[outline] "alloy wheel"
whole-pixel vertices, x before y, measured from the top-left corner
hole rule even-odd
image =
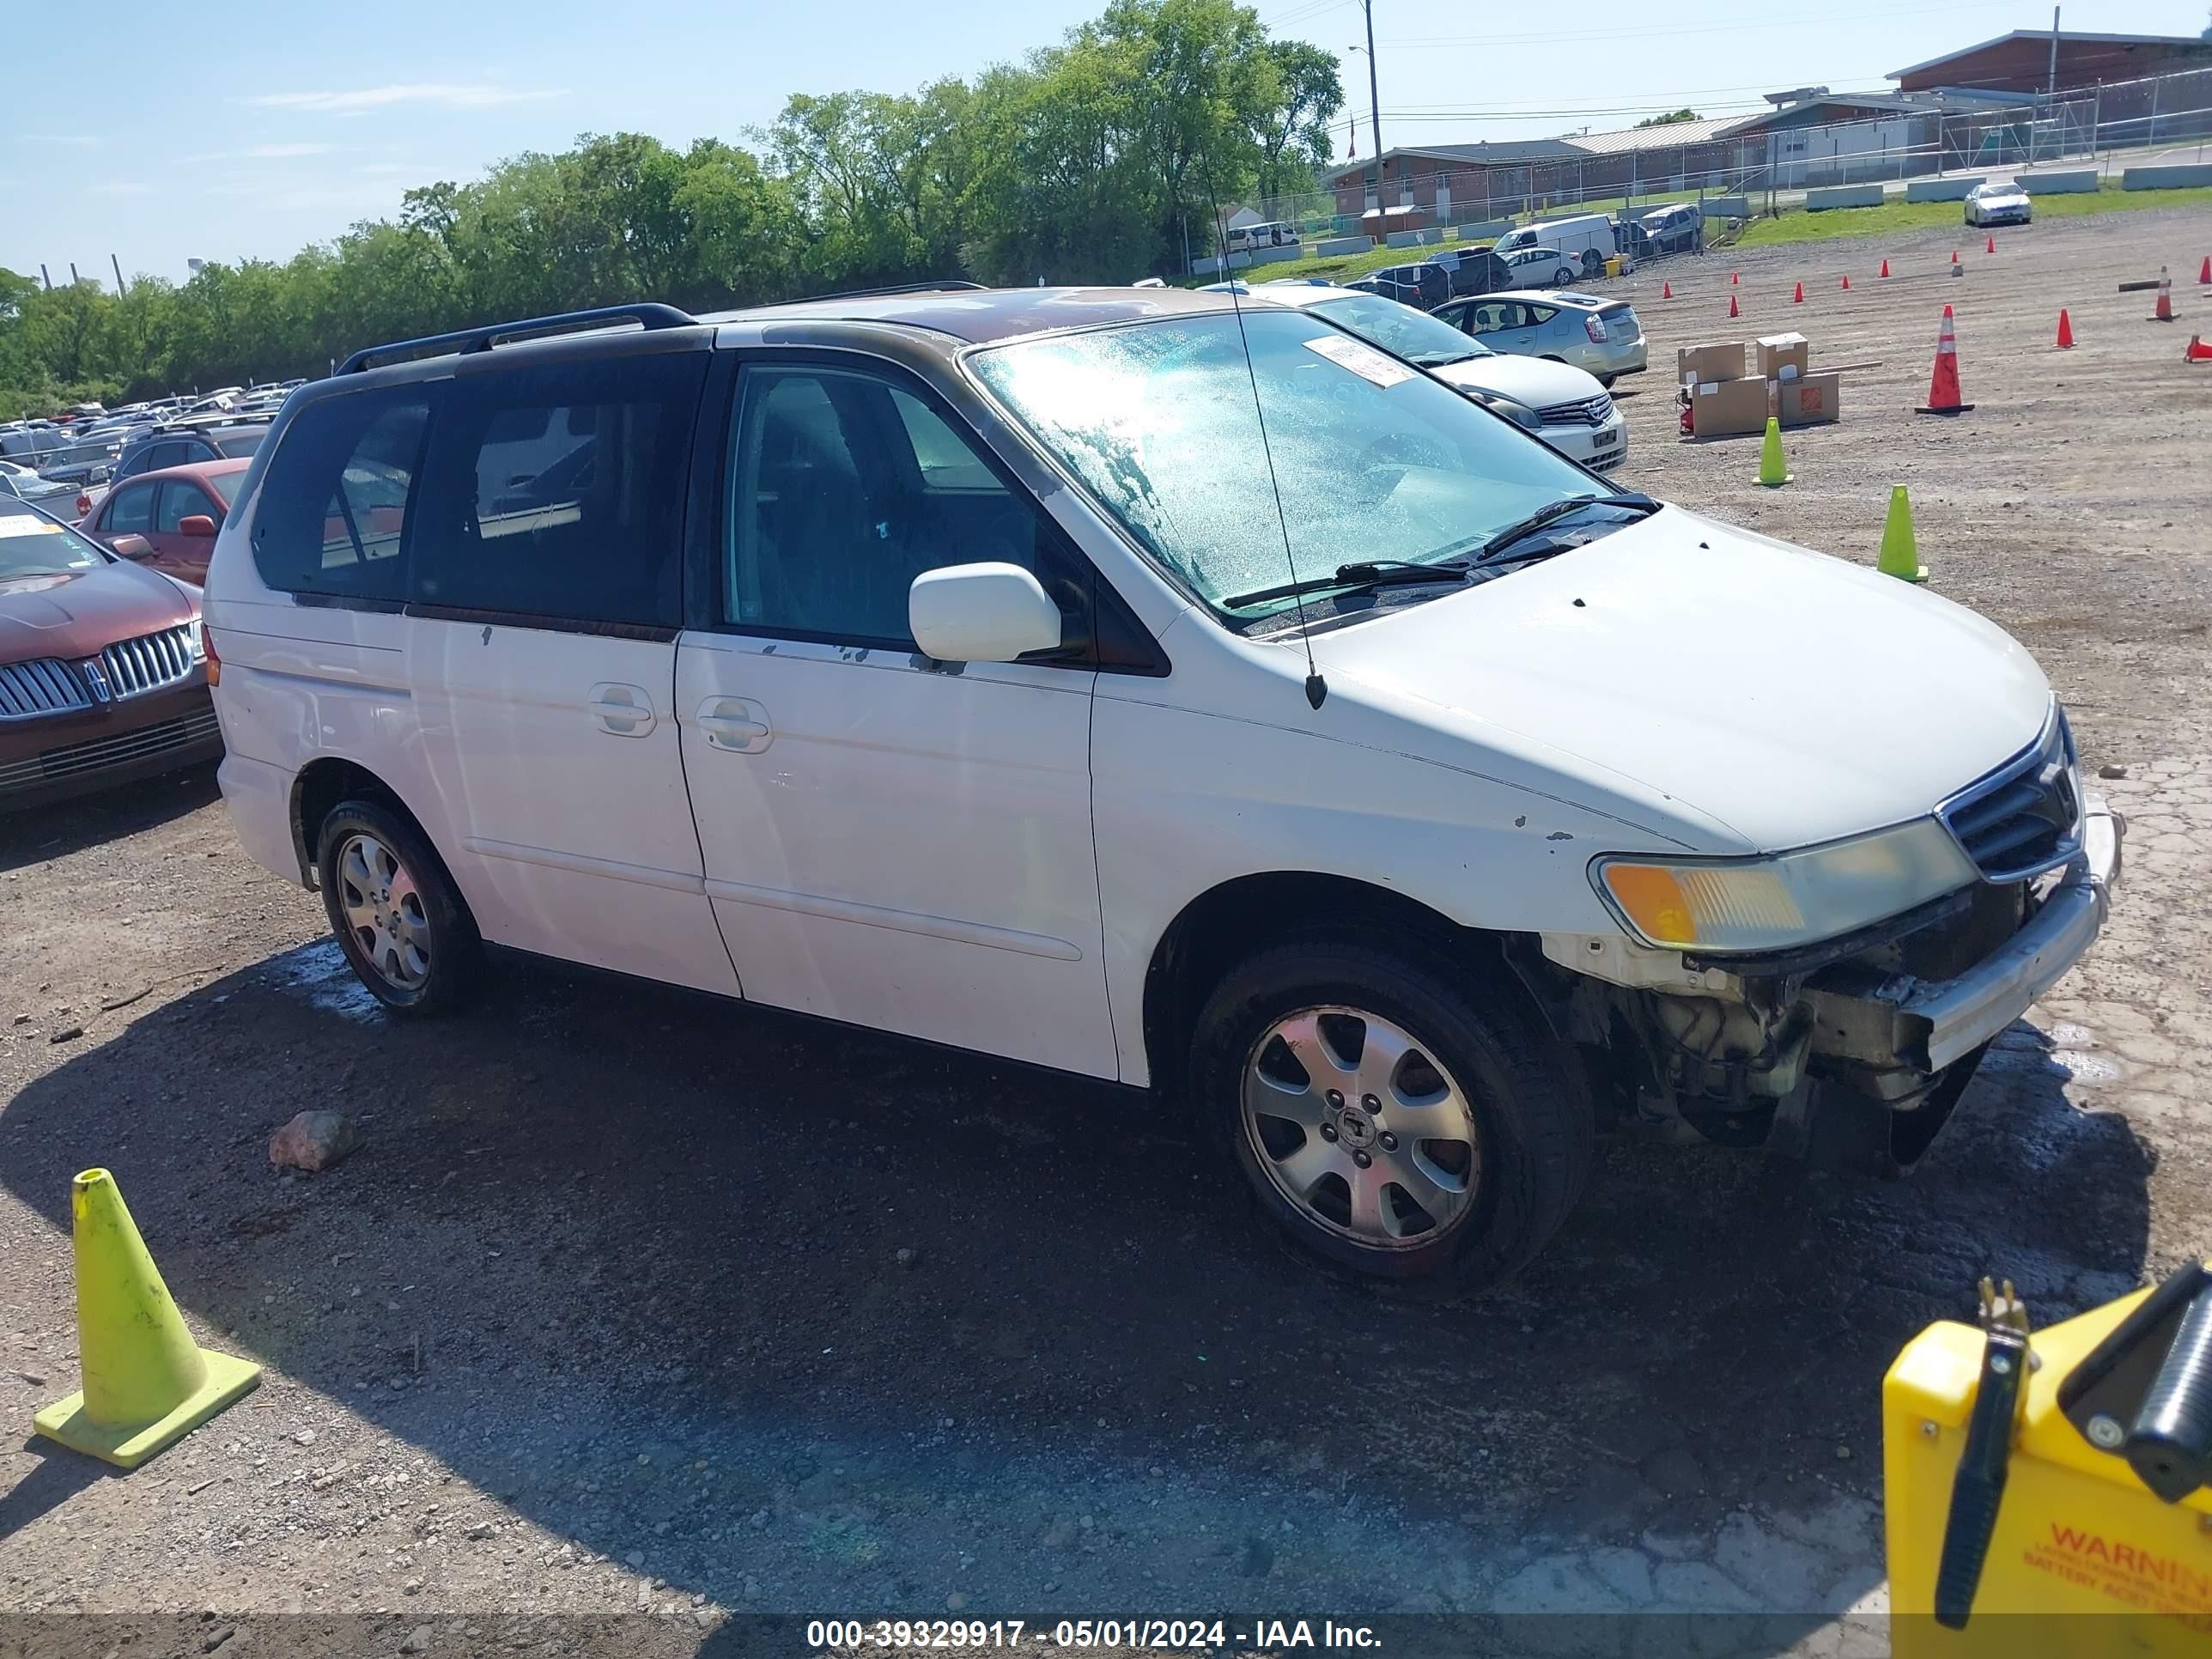
[[[432,931],[422,896],[414,879],[390,848],[374,836],[363,832],[348,836],[337,858],[338,907],[359,952],[380,978],[397,990],[414,992],[427,983],[432,967]]]
[[[1261,1171],[1306,1220],[1365,1247],[1392,1249],[1431,1246],[1472,1212],[1481,1172],[1480,1143],[1472,1106],[1463,1089],[1415,1037],[1389,1019],[1355,1007],[1333,1006],[1304,1009],[1271,1024],[1255,1046],[1245,1065],[1242,1105],[1244,1132]]]

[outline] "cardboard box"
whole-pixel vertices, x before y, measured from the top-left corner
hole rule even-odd
[[[1692,437],[1698,439],[1762,433],[1768,417],[1770,382],[1756,378],[1741,378],[1733,380],[1700,381],[1689,387]]]
[[[1757,374],[1765,380],[1787,380],[1801,378],[1809,374],[1809,341],[1801,333],[1790,332],[1758,338],[1756,343]]]
[[[1746,348],[1741,342],[1691,346],[1678,349],[1675,383],[1678,386],[1693,378],[1699,383],[1735,380],[1745,377]]]
[[[1839,421],[1840,375],[1834,373],[1807,374],[1796,380],[1776,383],[1777,412],[1781,425],[1785,428]]]

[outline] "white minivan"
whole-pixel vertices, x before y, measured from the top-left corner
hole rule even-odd
[[[1583,214],[1534,222],[1510,231],[1495,243],[1495,252],[1506,258],[1522,249],[1553,248],[1575,262],[1584,277],[1601,273],[1606,260],[1617,251],[1611,218],[1603,214]]]
[[[1306,310],[1174,289],[958,289],[818,301],[699,320],[660,305],[617,307],[367,350],[285,404],[222,529],[205,588],[206,654],[227,750],[220,781],[240,839],[259,862],[320,892],[345,957],[392,1011],[453,1010],[482,982],[487,945],[543,955],[1128,1085],[1193,1121],[1275,1224],[1340,1271],[1468,1289],[1525,1262],[1570,1210],[1604,1127],[1894,1168],[1926,1149],[1993,1039],[2090,945],[2119,869],[2120,822],[2083,787],[2064,714],[2027,652],[1976,614],[1911,585],[1608,485],[1498,412]]]

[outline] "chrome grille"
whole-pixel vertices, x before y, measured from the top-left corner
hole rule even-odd
[[[1539,422],[1544,426],[1573,425],[1603,426],[1612,418],[1614,404],[1610,394],[1605,394],[1592,399],[1547,407],[1539,410]]]
[[[2002,884],[2025,880],[2071,860],[2079,851],[2081,809],[2072,739],[2063,713],[2055,713],[2041,738],[2033,745],[1938,808],[1940,817],[1987,880]]]
[[[0,721],[40,717],[91,707],[92,697],[85,684],[68,665],[54,659],[0,665]]]
[[[41,754],[0,764],[0,798],[12,791],[128,765],[167,750],[196,744],[219,738],[219,720],[210,704],[179,718],[117,735],[49,750]]]
[[[155,690],[179,683],[188,676],[192,665],[191,623],[114,643],[100,653],[100,661],[113,697],[119,699]]]

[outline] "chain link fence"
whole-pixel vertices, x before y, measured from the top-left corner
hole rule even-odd
[[[1899,107],[1851,122],[1762,131],[1735,137],[1716,135],[1706,123],[1696,138],[1668,144],[1661,131],[1565,138],[1588,153],[1476,165],[1399,154],[1388,177],[1347,173],[1334,188],[1259,199],[1237,220],[1294,229],[1304,251],[1322,241],[1468,227],[1482,232],[1507,222],[1567,211],[1626,212],[1674,200],[1746,198],[1756,211],[1791,204],[1800,191],[1827,185],[1903,181],[1953,173],[2106,161],[2118,153],[2199,146],[2212,153],[2212,68],[2043,96],[1949,94],[1941,101],[1899,100]],[[1232,267],[1247,262],[1236,250],[1251,244],[1231,237]]]

